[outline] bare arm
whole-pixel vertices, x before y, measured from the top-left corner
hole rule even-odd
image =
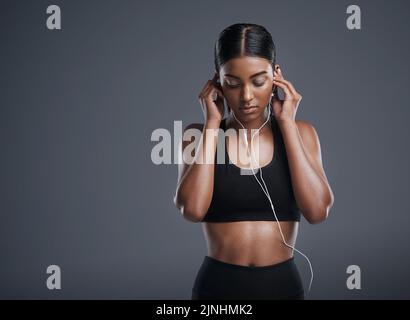
[[[179,159],[181,159],[181,163],[178,168],[178,181],[174,198],[174,203],[180,211],[184,218],[193,222],[200,222],[206,214],[210,205],[212,199],[214,179],[214,161],[217,145],[220,124],[223,118],[224,112],[224,98],[218,75],[216,71],[212,80],[208,80],[198,96],[205,117],[205,121],[204,125],[196,124],[187,127],[184,131],[191,128],[195,128],[202,131],[199,141],[195,149],[195,153],[192,159],[189,159],[189,154],[185,162],[184,152],[185,148],[193,142],[191,141],[184,141],[184,137],[179,145]]]
[[[214,166],[213,161],[215,156],[219,130],[220,121],[206,121],[204,125],[197,124],[188,126],[184,131],[191,128],[202,129],[201,137],[196,149],[192,162],[187,162],[184,160],[183,153],[185,149],[192,141],[182,141],[179,145],[181,163],[178,168],[178,181],[174,198],[174,203],[181,212],[184,218],[193,222],[199,222],[203,219],[210,205],[212,199],[214,178]]]
[[[320,151],[320,144],[316,132],[312,126],[306,122],[299,121],[299,123],[288,121],[279,124],[282,132],[286,149],[295,197],[299,207],[304,215],[307,221],[312,224],[321,222],[327,218],[329,210],[333,204],[334,198],[333,193],[330,187],[323,169]]]
[[[273,109],[283,136],[295,198],[298,205],[304,216],[309,223],[313,224],[321,222],[326,219],[334,201],[334,196],[326,177],[322,163],[319,138],[313,126],[305,121],[295,121],[296,112],[302,97],[296,90],[291,82],[284,79],[281,68],[277,67],[273,81],[276,86],[281,87],[285,94],[284,100],[280,100],[276,95],[273,100]]]

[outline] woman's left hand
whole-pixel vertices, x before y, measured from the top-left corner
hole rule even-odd
[[[292,84],[288,81],[283,78],[282,72],[279,66],[274,72],[274,79],[273,83],[277,86],[283,90],[285,95],[284,100],[280,100],[276,93],[272,98],[273,113],[274,113],[276,119],[280,122],[295,122],[296,113],[300,102],[302,100],[302,96],[297,92]]]

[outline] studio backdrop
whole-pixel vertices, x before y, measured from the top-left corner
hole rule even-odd
[[[314,279],[307,299],[409,299],[410,240],[409,169],[410,157],[408,146],[410,110],[407,96],[410,77],[410,2],[404,0],[376,1],[261,1],[83,1],[1,0],[0,5],[0,217],[0,299],[189,299],[193,281],[207,249],[201,224],[184,219],[174,202],[178,171],[177,155],[180,130],[193,123],[204,123],[204,115],[197,95],[214,74],[214,45],[220,31],[233,23],[252,23],[263,25],[272,35],[277,51],[277,61],[286,77],[302,95],[296,118],[311,123],[320,137],[323,165],[335,198],[327,219],[318,225],[301,219],[296,247],[308,256],[314,270]],[[308,286],[310,275],[308,262],[296,251],[294,255],[304,286]],[[167,142],[158,164],[157,147],[165,138]]]

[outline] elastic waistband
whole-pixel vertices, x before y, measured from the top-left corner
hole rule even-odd
[[[206,255],[204,259],[204,263],[205,262],[213,264],[217,264],[223,267],[240,270],[270,270],[275,269],[294,263],[294,256],[288,259],[281,262],[270,265],[262,266],[247,266],[229,263],[222,261]]]

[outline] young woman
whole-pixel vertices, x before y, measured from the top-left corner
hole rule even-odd
[[[318,223],[326,219],[334,200],[322,163],[319,138],[313,126],[306,121],[294,120],[301,97],[289,80],[285,80],[280,66],[276,64],[276,51],[271,35],[264,27],[254,24],[234,24],[222,31],[215,45],[215,76],[206,83],[199,96],[205,119],[204,124],[194,123],[184,129],[196,128],[202,132],[201,141],[195,150],[194,161],[182,163],[179,168],[178,181],[174,201],[184,218],[193,222],[202,222],[208,250],[195,279],[191,299],[305,299],[305,291],[293,255],[301,214],[310,224]],[[226,140],[224,146],[225,162],[221,164],[217,160],[218,135],[229,130],[239,133]],[[192,141],[181,141],[181,155]],[[255,128],[258,135],[258,149],[255,153]],[[284,91],[284,100],[278,98],[278,88]],[[224,100],[228,107],[228,116],[224,119]],[[208,158],[215,159],[213,163],[205,162]],[[214,136],[204,133],[212,131]],[[252,170],[250,174],[244,174],[248,170]]]

